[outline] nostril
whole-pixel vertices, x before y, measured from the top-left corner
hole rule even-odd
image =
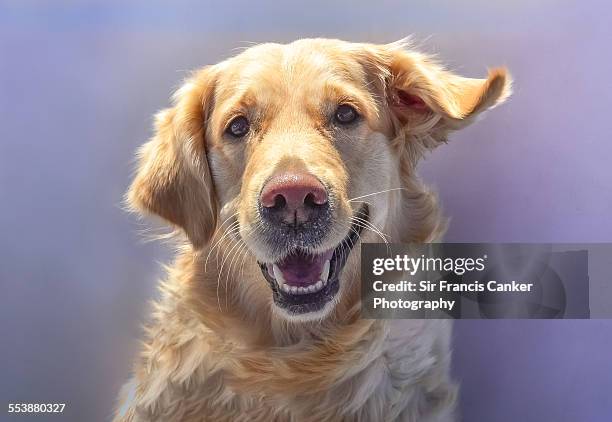
[[[274,199],[274,204],[272,208],[279,209],[280,209],[284,208],[287,204],[286,198],[281,194],[278,194]]]
[[[327,204],[327,199],[326,198],[318,197],[315,193],[311,192],[309,193],[308,193],[304,199],[304,204],[309,207],[313,207],[313,208],[321,206]]]
[[[305,200],[308,199],[314,205],[324,205],[328,203],[328,199],[326,189],[319,182],[319,185],[314,187],[308,194]]]
[[[314,202],[314,196],[312,193],[308,193],[304,199],[304,204],[308,206],[312,206],[316,205]]]

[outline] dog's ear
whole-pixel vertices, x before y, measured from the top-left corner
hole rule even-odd
[[[366,46],[365,50],[370,70],[374,69],[382,86],[392,125],[395,134],[419,139],[426,148],[432,148],[445,141],[449,131],[461,129],[474,121],[480,113],[503,102],[511,94],[511,77],[505,68],[497,68],[489,70],[487,79],[465,78],[446,70],[426,55],[406,49],[405,41],[381,46]]]
[[[206,116],[212,106],[213,75],[211,69],[204,69],[189,80],[174,95],[174,106],[157,113],[155,120],[155,133],[152,139],[143,145],[138,152],[138,165],[136,175],[126,195],[127,203],[130,208],[146,214],[153,213],[183,230],[195,248],[200,248],[209,240],[216,227],[217,215],[217,206],[212,179],[206,156],[205,127]]]

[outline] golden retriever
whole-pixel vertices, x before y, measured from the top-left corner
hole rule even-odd
[[[138,171],[126,197],[129,205],[139,212],[160,216],[184,235],[177,257],[161,286],[162,296],[154,308],[143,349],[130,380],[122,390],[115,421],[424,421],[452,421],[456,389],[449,375],[451,322],[444,320],[367,320],[359,318],[360,296],[359,254],[361,242],[428,242],[438,240],[445,227],[434,194],[422,185],[414,170],[422,154],[446,141],[448,133],[470,124],[479,113],[500,103],[510,94],[510,77],[504,68],[490,70],[487,79],[463,78],[444,69],[427,56],[411,50],[405,41],[379,45],[324,39],[304,39],[285,45],[271,43],[254,46],[229,59],[195,72],[173,96],[173,105],[156,116],[154,137],[140,149]]]

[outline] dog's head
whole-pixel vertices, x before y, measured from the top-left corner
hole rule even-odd
[[[509,78],[503,68],[490,71],[487,79],[462,78],[441,68],[424,55],[406,50],[402,43],[383,45],[358,44],[332,40],[300,40],[287,45],[265,44],[253,47],[230,59],[198,71],[175,94],[173,107],[158,113],[155,137],[141,148],[139,171],[127,195],[131,204],[141,210],[157,214],[183,230],[196,250],[210,245],[212,239],[225,235],[238,239],[258,261],[263,275],[234,281],[238,283],[260,283],[260,288],[271,289],[272,307],[285,317],[300,320],[324,317],[343,294],[342,271],[360,237],[381,228],[393,231],[388,222],[414,218],[402,210],[402,195],[395,190],[404,189],[422,152],[446,140],[447,132],[465,127],[481,112],[501,102],[509,94]]]

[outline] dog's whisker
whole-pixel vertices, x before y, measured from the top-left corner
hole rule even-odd
[[[386,246],[388,253],[390,253],[390,247],[389,242],[387,238],[388,236],[390,239],[390,236],[384,233],[374,225],[368,221],[361,219],[358,217],[353,218],[355,224],[365,229],[370,229],[382,239]]]
[[[221,223],[217,229],[218,230],[219,230],[231,219],[239,214],[239,212],[235,212],[235,213],[226,218],[223,222],[224,223]]]
[[[386,236],[391,237],[385,233],[370,221],[366,219],[359,217],[356,215],[351,217],[351,220],[355,222],[362,223],[367,227],[369,227],[374,230],[376,230],[380,233],[385,235]]]
[[[246,246],[242,240],[237,241],[239,245],[238,249],[236,249],[230,262],[226,273],[225,288],[225,304],[227,309],[228,307],[228,286],[230,273],[231,273],[235,276],[235,273],[232,273],[232,267],[233,267],[235,259],[239,256],[239,254],[245,246]]]
[[[359,226],[360,225],[365,228],[368,228],[373,231],[381,237],[385,242],[386,243],[388,243],[387,237],[391,238],[390,237],[389,235],[383,232],[377,227],[372,223],[367,220],[363,219],[359,217],[352,217],[352,220],[356,222]]]
[[[245,265],[249,256],[248,256],[250,251],[249,250],[248,246],[244,248],[244,250],[241,260],[242,258],[242,262],[240,270],[240,275],[241,279],[244,279],[244,271]]]
[[[218,225],[210,239],[214,239],[218,234],[224,230],[224,225],[228,223],[231,219],[237,215],[238,215],[238,212],[235,212],[235,213],[226,218],[222,223]],[[237,220],[231,223],[229,227],[234,226],[237,222]],[[211,250],[214,249],[214,245],[211,249]]]
[[[391,253],[390,245],[388,240],[390,240],[386,237],[391,238],[391,236],[383,232],[379,229],[372,223],[368,221],[364,222],[368,224],[363,228],[368,229],[370,229],[378,235],[382,239],[386,246],[387,252],[387,253]]]
[[[213,236],[214,239],[218,233],[222,232],[223,234],[227,234],[227,231],[232,229],[236,226],[238,225],[238,221],[235,221],[227,227],[222,230],[220,228],[216,230]],[[217,238],[216,244],[211,247],[213,250],[217,243],[219,243],[223,238],[223,236],[221,236],[218,240]]]
[[[232,247],[228,252],[224,254],[221,264],[220,268],[218,268],[217,287],[217,297],[219,301],[219,299],[219,295],[218,295],[220,287],[221,277],[223,273],[223,269],[225,265],[225,263],[235,248],[240,245],[240,242],[239,242],[232,239],[230,240],[234,243]],[[226,289],[226,308],[227,306],[227,287]],[[219,306],[219,310],[221,310],[220,303],[221,302],[218,303]]]
[[[350,202],[357,202],[366,204],[370,206],[371,207],[373,207],[373,204],[371,202],[363,200],[353,200]],[[358,211],[357,215],[361,215],[361,211]]]
[[[244,242],[240,240],[238,240],[239,245],[237,249],[233,252],[233,256],[231,255],[230,254],[231,258],[226,272],[226,278],[225,282],[226,290],[227,290],[228,281],[231,273],[233,275],[236,275],[232,273],[234,264],[236,259],[238,255],[242,250],[244,246]]]
[[[229,236],[236,233],[239,229],[237,221],[225,229],[223,234],[215,243],[209,250],[204,264],[204,270],[206,273],[209,259],[214,250],[217,249],[217,253],[215,259],[218,264],[219,258],[219,254],[221,243]]]
[[[215,262],[217,263],[217,267],[220,258],[222,242],[226,240],[234,240],[230,237],[238,232],[238,228],[234,228],[232,229],[227,231],[217,243],[216,242],[215,249],[216,247]],[[213,253],[214,249],[211,249],[208,253],[205,263],[204,268],[205,272],[207,270],[208,260],[211,254]]]
[[[401,190],[410,190],[408,189],[403,187],[399,187],[397,188],[393,188],[371,193],[368,194],[355,197],[348,200],[350,202],[363,198],[389,192]]]
[[[204,268],[206,272],[208,262],[210,257],[210,256],[215,249],[219,247],[220,244],[226,237],[231,235],[231,234],[239,229],[239,225],[238,221],[235,221],[234,223],[224,230],[224,233],[209,250],[208,254],[205,260],[205,263]],[[216,260],[218,261],[219,256],[218,255],[218,251],[217,253]]]
[[[358,230],[356,230],[351,224],[350,230],[356,235],[356,239],[354,242],[350,237],[349,240],[351,243],[351,248],[352,248],[356,245],[354,244],[360,240],[361,240],[361,235]]]
[[[238,262],[241,260],[238,258],[244,256],[243,252],[247,249],[247,244],[241,239],[237,241],[240,243],[240,247],[235,251],[231,261],[230,262],[228,270],[225,279],[225,287],[227,291],[227,286],[229,279],[230,273],[231,271],[232,277],[236,278],[236,273],[238,270]]]
[[[229,216],[220,224],[218,226],[215,230],[212,237],[214,238],[219,232],[221,232],[225,225],[226,224],[230,222],[230,220],[239,214],[238,210],[237,212],[236,212]],[[236,220],[232,222],[231,222],[230,226],[233,225],[237,223],[237,220]]]

